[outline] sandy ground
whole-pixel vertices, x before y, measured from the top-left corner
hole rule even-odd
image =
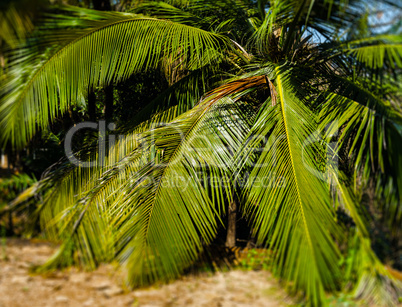
[[[0,246],[0,307],[8,307],[27,306],[31,307],[58,306],[110,306],[114,307],[123,306],[141,306],[145,307],[158,306],[170,307],[181,306],[236,307],[254,306],[259,307],[287,306],[291,303],[290,299],[268,272],[260,271],[234,271],[212,274],[205,274],[197,276],[186,276],[170,284],[151,287],[128,292],[124,292],[120,286],[112,267],[108,266],[102,266],[94,272],[83,272],[73,268],[66,271],[53,273],[47,277],[29,274],[29,266],[43,263],[56,249],[47,243],[18,239],[7,239],[6,246]]]

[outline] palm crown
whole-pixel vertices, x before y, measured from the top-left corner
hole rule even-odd
[[[3,141],[22,147],[38,131],[86,95],[88,88],[119,82],[138,72],[159,68],[168,76],[170,87],[148,105],[130,125],[129,133],[109,148],[102,166],[88,168],[63,162],[48,170],[40,182],[21,195],[15,204],[34,194],[42,194],[36,213],[49,238],[63,241],[63,245],[47,266],[65,265],[74,251],[79,251],[78,261],[89,267],[115,258],[126,268],[128,285],[134,286],[176,277],[194,262],[215,236],[230,203],[237,202],[242,213],[249,221],[259,243],[273,250],[273,271],[288,282],[290,289],[303,292],[310,305],[321,305],[325,290],[337,291],[349,283],[355,284],[355,295],[392,303],[401,289],[371,248],[368,209],[361,200],[362,192],[368,185],[374,186],[378,200],[373,204],[389,228],[398,236],[401,219],[402,184],[400,82],[402,49],[400,33],[362,34],[364,27],[350,28],[361,16],[362,3],[358,1],[282,1],[199,1],[141,2],[126,12],[101,12],[70,7],[57,7],[57,15],[47,15],[24,45],[7,54],[9,63],[1,89],[0,123]],[[339,217],[339,211],[349,216],[354,226],[349,230]],[[93,161],[101,157],[93,153]]]

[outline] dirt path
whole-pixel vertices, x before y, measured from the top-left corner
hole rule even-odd
[[[31,307],[58,306],[110,306],[114,307],[125,306],[140,306],[144,307],[159,306],[163,307],[172,306],[242,307],[251,306],[262,307],[287,306],[291,301],[268,272],[240,271],[235,271],[199,276],[187,276],[170,284],[157,287],[152,287],[125,293],[119,286],[119,282],[113,275],[113,269],[109,266],[103,266],[93,272],[81,272],[76,269],[71,269],[65,272],[58,272],[46,277],[29,275],[28,270],[30,265],[43,263],[56,249],[47,243],[16,239],[8,239],[5,249],[6,259],[2,259],[4,254],[0,245],[0,307],[8,307],[27,306]]]

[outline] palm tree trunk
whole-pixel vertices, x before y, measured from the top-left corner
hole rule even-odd
[[[93,5],[95,10],[108,11],[112,10],[111,9],[110,0],[93,0]]]
[[[93,90],[90,90],[88,96],[88,101],[87,110],[90,122],[91,121],[96,121],[96,96]]]
[[[13,236],[14,234],[14,228],[12,216],[12,211],[11,209],[8,213],[8,231],[7,235],[9,236]]]
[[[230,248],[236,246],[236,230],[237,210],[237,204],[235,199],[233,199],[233,201],[229,204],[228,213],[228,221],[227,234],[225,246]]]
[[[104,92],[105,92],[104,111],[105,119],[108,123],[109,122],[112,120],[113,116],[114,106],[113,107],[114,98],[113,96],[114,88],[113,84],[111,84],[106,87],[105,88]]]

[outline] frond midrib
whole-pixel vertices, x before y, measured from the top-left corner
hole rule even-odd
[[[303,204],[300,193],[299,185],[295,169],[295,164],[293,159],[292,148],[291,143],[289,137],[288,125],[288,121],[286,115],[284,101],[283,88],[281,78],[279,71],[279,67],[276,67],[275,70],[277,73],[277,87],[279,88],[279,92],[281,107],[281,111],[284,123],[286,136],[286,140],[288,144],[289,151],[293,176],[294,176],[298,198],[298,202],[303,219],[303,223],[306,230],[307,237],[308,241],[311,251],[315,250],[314,249],[311,239],[310,234],[307,223],[303,207]],[[315,254],[313,253],[314,262],[317,264]]]
[[[348,48],[348,50],[352,52],[357,51],[362,49],[373,48],[389,48],[393,47],[402,48],[402,44],[386,43],[380,43],[382,44],[373,45],[361,46]]]

